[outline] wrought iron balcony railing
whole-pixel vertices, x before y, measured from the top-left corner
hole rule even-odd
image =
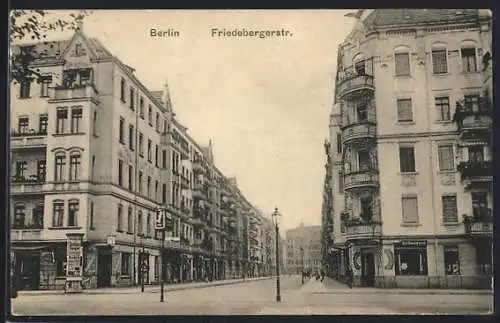
[[[492,161],[469,161],[467,162],[463,162],[458,165],[457,169],[461,174],[461,180],[468,179],[482,178],[489,177],[493,177],[493,165]]]

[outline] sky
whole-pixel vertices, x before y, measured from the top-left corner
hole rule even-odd
[[[149,90],[162,90],[164,83],[168,82],[174,110],[180,122],[188,127],[189,134],[202,146],[212,140],[215,164],[227,176],[237,178],[238,186],[249,201],[265,213],[271,213],[277,206],[282,214],[282,227],[286,230],[303,224],[308,225],[320,224],[321,216],[322,194],[326,158],[323,143],[328,136],[328,122],[332,105],[338,44],[346,37],[353,25],[354,20],[343,16],[351,10],[308,10],[214,11],[183,10],[103,11],[94,10],[86,19],[83,28],[85,35],[99,39],[115,56],[136,70],[136,75]],[[212,37],[212,28],[232,30],[236,28],[251,30],[290,30],[289,36],[265,38],[246,37],[242,38]],[[170,29],[180,32],[178,37],[150,37],[151,28],[166,31]],[[51,33],[46,40],[70,38],[72,31]]]

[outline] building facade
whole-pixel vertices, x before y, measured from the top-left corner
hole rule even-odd
[[[204,148],[190,137],[185,127],[176,120],[167,84],[162,91],[152,91],[146,88],[134,74],[134,69],[124,64],[107,50],[98,40],[87,37],[80,28],[70,40],[26,45],[46,54],[32,62],[42,76],[40,81],[29,79],[11,85],[11,206],[11,261],[19,289],[64,289],[69,271],[81,271],[83,288],[135,285],[139,283],[154,284],[159,282],[161,275],[167,283],[211,280],[244,277],[251,261],[248,248],[248,218],[255,210],[238,188],[235,180],[224,176],[214,163],[211,144]],[[165,208],[173,226],[166,235],[165,248],[161,251],[161,238],[154,231],[154,213],[160,207]],[[74,255],[68,255],[70,237],[80,236],[80,264],[74,265]]]
[[[285,236],[286,260],[285,264],[286,272],[290,274],[299,274],[304,270],[309,270],[313,272],[321,269],[322,258],[321,247],[321,226],[306,226],[302,225],[293,229],[287,230]]]
[[[456,288],[490,287],[492,274],[492,173],[491,131],[492,117],[491,53],[491,12],[487,10],[467,9],[379,9],[357,11],[355,28],[339,47],[335,93],[335,107],[330,119],[330,140],[327,152],[330,160],[333,216],[333,244],[330,249],[334,269],[332,275],[341,279],[348,263],[354,271],[354,286]]]

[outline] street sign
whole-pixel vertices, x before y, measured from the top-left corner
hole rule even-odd
[[[176,242],[180,242],[180,237],[166,237],[166,239],[164,240],[169,241]]]
[[[159,208],[156,210],[155,217],[155,229],[158,230],[165,230],[166,226],[165,219],[165,210],[161,208]]]

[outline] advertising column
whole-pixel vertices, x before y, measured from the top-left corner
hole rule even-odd
[[[67,233],[67,259],[66,276],[66,280],[65,289],[66,293],[78,293],[82,292],[82,284],[83,250],[82,243],[83,233]]]

